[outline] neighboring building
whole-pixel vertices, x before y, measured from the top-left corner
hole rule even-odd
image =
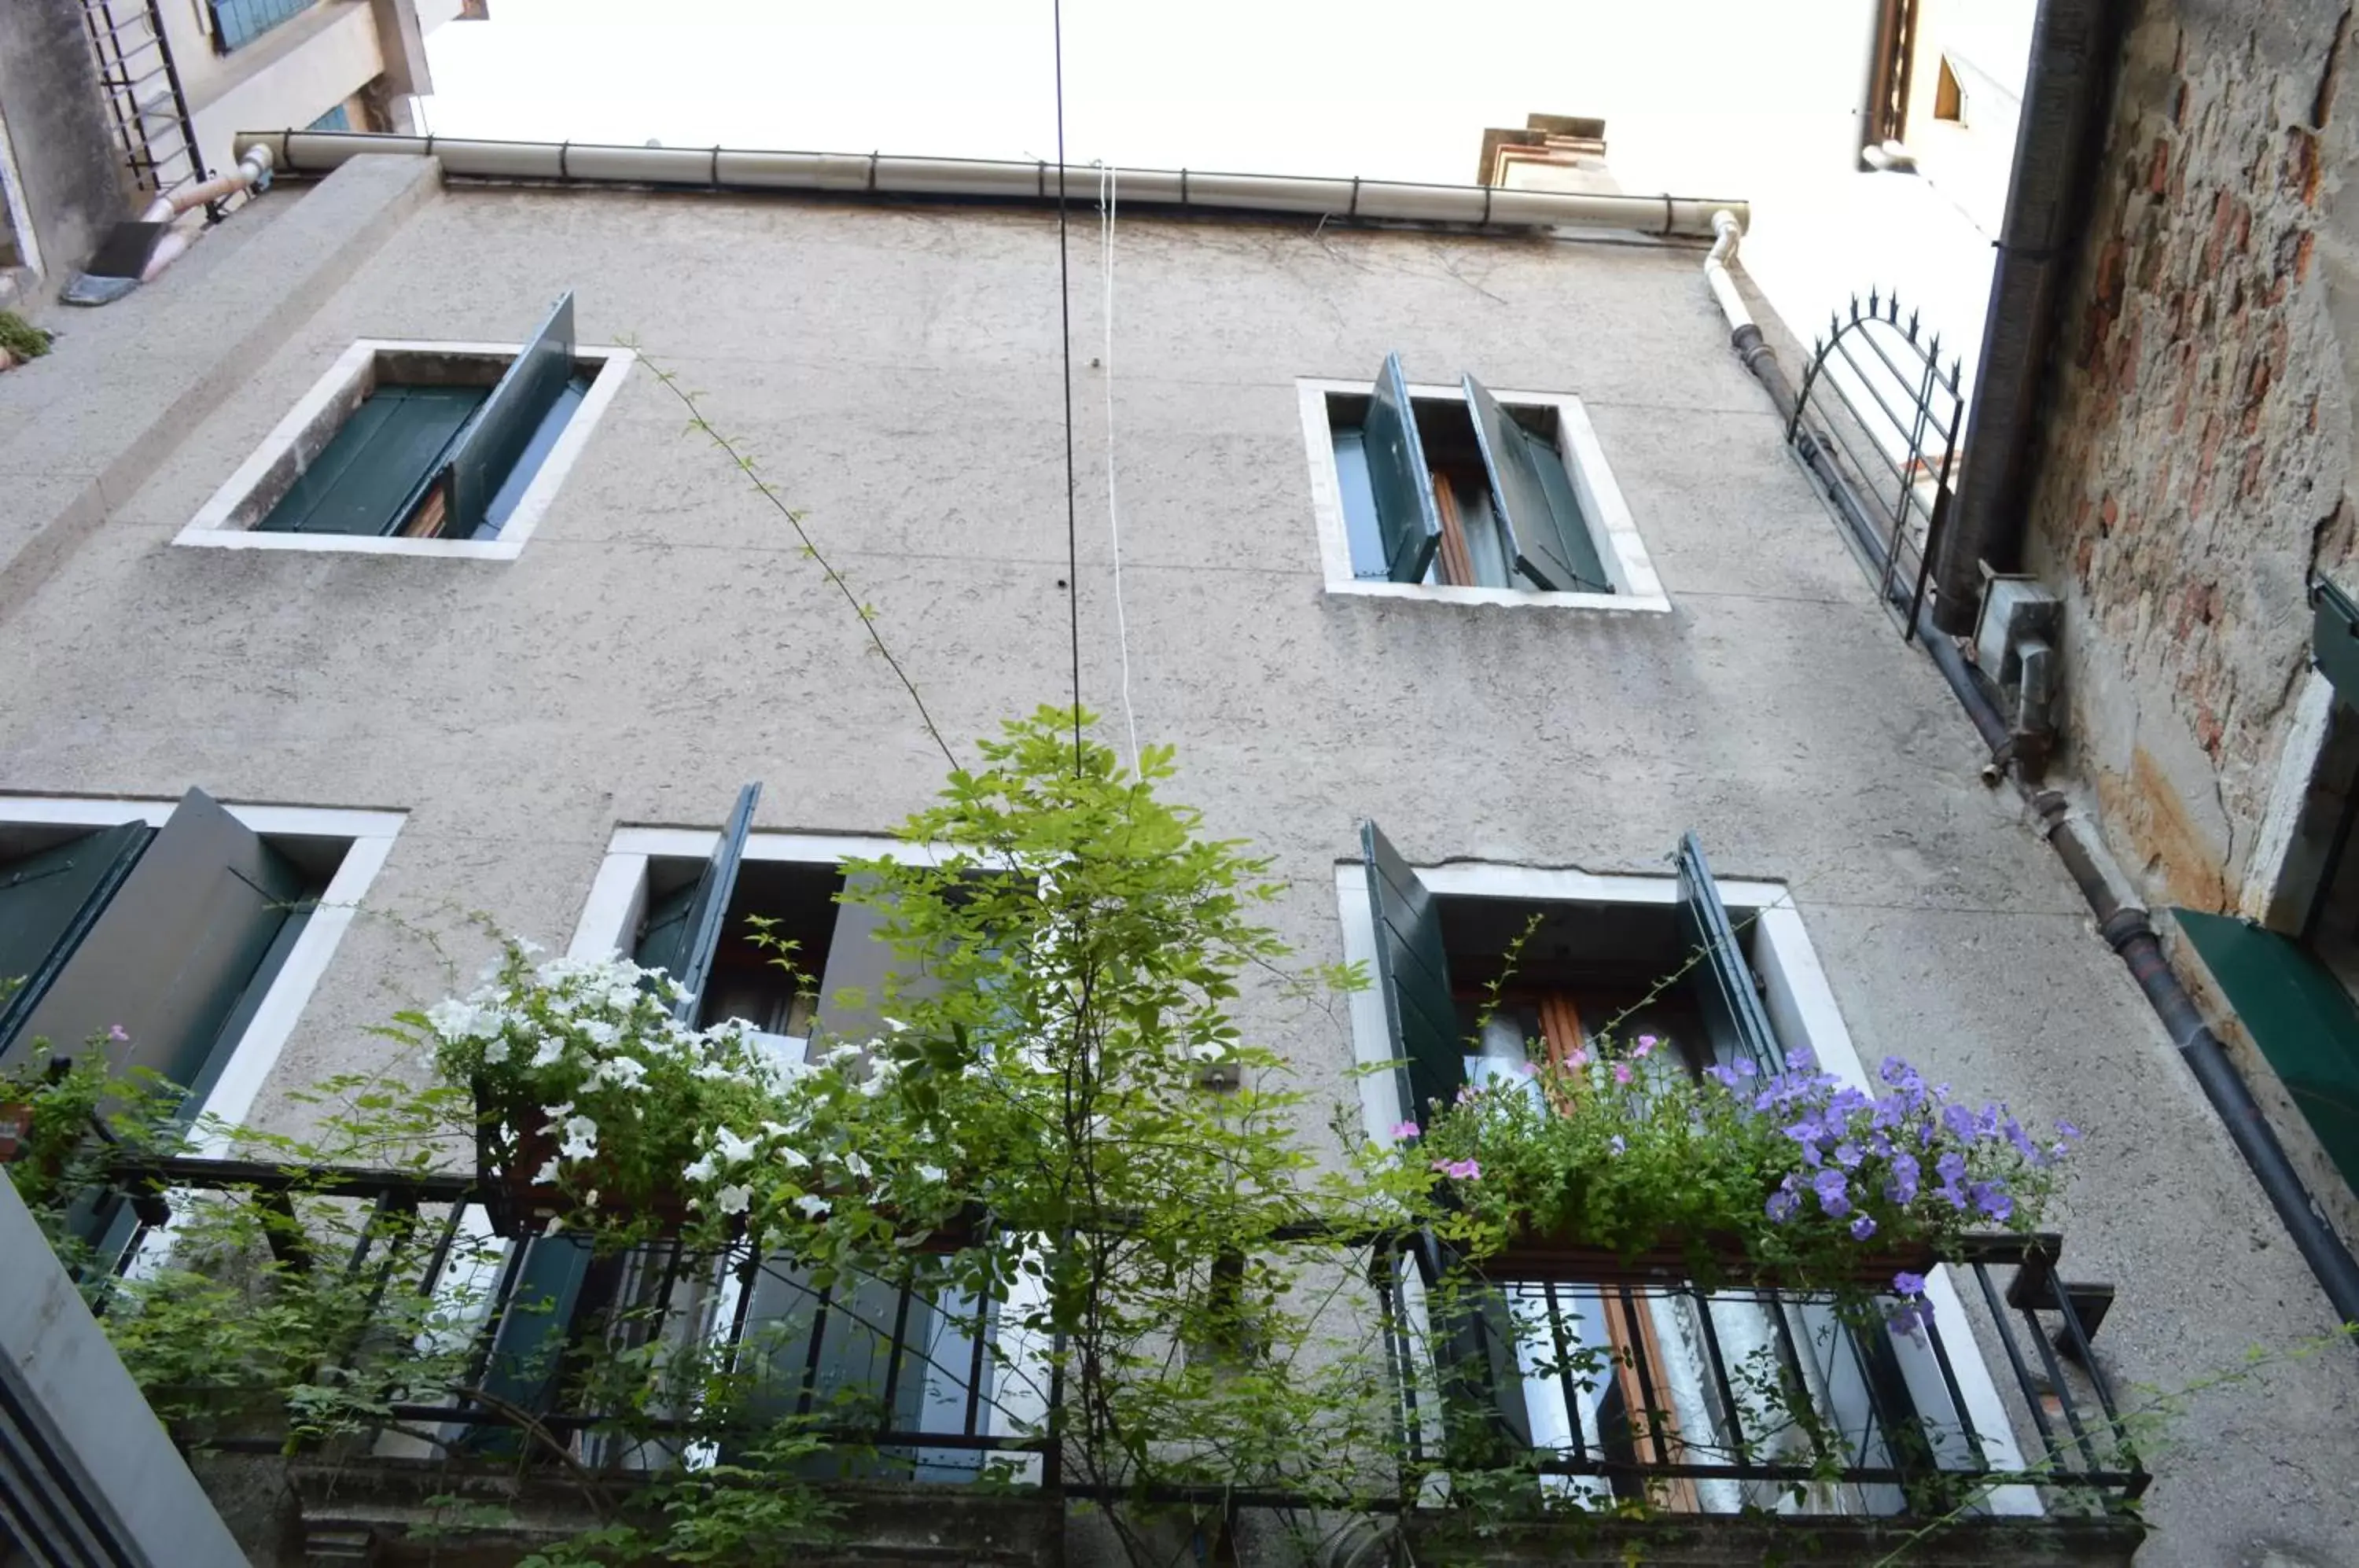
[[[2017,489],[2005,510],[2014,526],[1970,542],[1959,565],[2027,571],[2061,598],[2060,782],[2085,796],[2139,892],[2172,912],[2173,960],[2197,987],[2305,1181],[2346,1243],[2358,1239],[2359,1017],[2352,949],[2359,856],[2351,847],[2354,682],[2345,647],[2359,566],[2353,507],[2354,290],[2352,201],[2343,188],[2355,153],[2347,16],[2326,5],[2219,6],[2153,0],[2126,7],[2085,51],[2107,79],[2088,187],[2052,287],[2058,308]],[[2080,156],[2055,147],[2055,169]]]
[[[16,267],[19,293],[49,293],[91,255],[114,224],[143,205],[140,196],[226,171],[234,166],[233,136],[253,126],[406,132],[413,128],[411,99],[432,92],[424,38],[451,18],[486,16],[484,5],[465,0],[17,0],[0,19],[0,279]],[[114,156],[100,156],[110,134]]]
[[[1269,857],[1286,890],[1267,917],[1304,959],[1375,959],[1380,922],[1419,918],[1461,992],[1479,987],[1526,912],[1545,920],[1527,969],[1538,1034],[1560,1040],[1584,999],[1658,976],[1692,910],[1749,917],[1710,953],[1777,1041],[1850,1073],[1897,1052],[1971,1097],[2087,1129],[2060,1200],[2066,1276],[2115,1290],[2093,1357],[2119,1388],[2198,1388],[2153,1452],[2147,1564],[2347,1559],[2359,1486],[2358,1376],[2313,1280],[2059,864],[1984,783],[1973,729],[1886,615],[1741,361],[1700,265],[1712,208],[1598,191],[1593,134],[1544,129],[1537,154],[1507,155],[1517,201],[1612,234],[1365,221],[1393,198],[1360,181],[1287,182],[1293,215],[1171,210],[1234,199],[1137,170],[1122,175],[1110,363],[1082,332],[1079,581],[1068,577],[1055,223],[1037,198],[1038,170],[927,166],[969,200],[894,194],[900,160],[554,146],[424,151],[423,142],[280,137],[282,181],[180,264],[0,385],[0,965],[54,975],[0,1030],[70,1038],[130,1007],[142,1061],[198,1083],[217,1115],[283,1126],[300,1084],[389,1062],[376,1022],[449,991],[476,911],[584,954],[651,950],[748,778],[764,780],[738,909],[783,912],[829,977],[874,959],[828,900],[837,863],[933,800],[941,770],[861,627],[734,467],[692,438],[652,368],[679,373],[828,545],[953,738],[1069,698],[1068,593],[1080,592],[1082,697],[1179,749],[1178,793]],[[1935,1280],[1939,1331],[1813,1373],[1862,1460],[1792,1510],[1740,1475],[1676,1476],[1688,1512],[1766,1511],[1688,1534],[1684,1561],[1762,1554],[1762,1530],[1815,1561],[2125,1561],[2136,1530],[2067,1517],[2011,1486],[1956,1549],[1902,1539],[1951,1507],[1891,1483],[1888,1421],[1962,1421],[1996,1467],[2032,1454],[2090,1379],[2046,1354],[2053,1311],[1994,1318],[1970,1269]],[[258,1563],[331,1558],[388,1561],[453,1482],[353,1454],[232,1508]],[[1390,1075],[1354,1076],[1404,1046],[1374,991],[1316,1021],[1273,985],[1238,1003],[1321,1101],[1357,1105],[1376,1138],[1401,1115]],[[1599,1331],[1701,1431],[1715,1419],[1685,1295]],[[1387,407],[1424,430],[1439,542],[1408,561],[1376,430]],[[1501,1392],[1538,1443],[1607,1443],[1613,1424],[1511,1372]],[[799,1027],[760,969],[724,953],[706,1005]],[[1491,508],[1501,450],[1533,474],[1538,520],[1510,536]],[[901,1560],[985,1555],[948,1501],[918,1514],[952,1541],[908,1542]],[[1701,990],[1661,1000],[1697,1051],[1723,1049]],[[1124,600],[1114,594],[1102,407],[1114,421]],[[1499,193],[1414,189],[1425,210],[1479,219]],[[1073,268],[1076,331],[1108,307],[1093,267]],[[183,950],[199,983],[151,993],[138,977]],[[1690,829],[1718,876],[1673,875]],[[422,485],[450,443],[487,461]],[[519,361],[496,421],[469,415]],[[53,920],[60,866],[89,881]]]

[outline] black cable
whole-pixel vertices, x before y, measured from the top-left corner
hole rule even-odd
[[[1056,142],[1059,169],[1057,197],[1064,411],[1064,452],[1068,523],[1069,587],[1072,701],[1076,775],[1082,772],[1083,754],[1081,694],[1081,645],[1078,605],[1079,594],[1076,480],[1072,391],[1072,355],[1071,341],[1067,185],[1061,46],[1061,0],[1051,0],[1056,104]]]

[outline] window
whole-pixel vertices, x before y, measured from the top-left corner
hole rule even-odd
[[[0,798],[0,1064],[16,1068],[42,1048],[71,1051],[118,1026],[126,1039],[107,1043],[119,1066],[150,1069],[191,1090],[190,1106],[234,1122],[245,1112],[398,828],[398,815],[276,807],[225,807],[196,789],[177,803]]]
[[[1368,822],[1358,858],[1336,869],[1346,959],[1365,964],[1375,984],[1351,998],[1355,1053],[1364,1066],[1393,1065],[1362,1077],[1364,1117],[1375,1139],[1469,1082],[1516,1073],[1528,1052],[1562,1055],[1612,1026],[1625,1040],[1644,1029],[1670,1041],[1670,1072],[1747,1060],[1775,1068],[1791,1047],[1809,1045],[1824,1070],[1869,1086],[1796,914],[1777,884],[1719,883],[1691,834],[1677,847],[1672,877],[1622,877],[1465,863],[1415,868]],[[1475,1389],[1457,1388],[1512,1446],[1593,1462],[1588,1473],[1546,1475],[1545,1487],[1594,1504],[1639,1494],[1651,1468],[1657,1506],[1722,1514],[1750,1507],[1889,1512],[1900,1506],[1898,1488],[1879,1483],[1829,1484],[1800,1504],[1759,1481],[1680,1476],[1683,1463],[1724,1461],[1740,1441],[1765,1442],[1741,1382],[1734,1390],[1718,1371],[1756,1357],[1778,1366],[1869,1467],[1963,1469],[2018,1462],[1995,1387],[1966,1334],[1948,1345],[1953,1385],[1930,1348],[1887,1335],[1854,1335],[1826,1306],[1763,1293],[1519,1275],[1490,1268],[1496,1289],[1415,1329],[1462,1367],[1484,1369]],[[1944,1271],[1927,1286],[1944,1322],[1961,1322],[1962,1310]],[[1473,1028],[1488,985],[1505,976],[1503,1014],[1479,1033]],[[1990,1498],[1993,1512],[2038,1512],[2037,1499],[2012,1488]],[[1603,1355],[1595,1375],[1564,1375],[1567,1353],[1584,1347]],[[1962,1434],[1979,1433],[1981,1459]]]
[[[1963,125],[1967,123],[1967,98],[1951,58],[1945,54],[1939,60],[1933,112],[1936,120]]]
[[[1395,354],[1372,386],[1313,380],[1299,384],[1329,590],[1494,604],[1564,604],[1636,610],[1669,609],[1578,398],[1515,393],[1496,397],[1469,375],[1455,387],[1412,387]]]
[[[632,357],[626,350],[580,347],[574,340],[572,295],[562,296],[528,343],[513,345],[364,340],[349,350],[185,528],[175,542],[196,545],[515,558],[595,424],[615,395]]]
[[[518,1280],[512,1300],[549,1304],[494,1324],[484,1388],[522,1410],[548,1410],[560,1395],[564,1344],[603,1332],[616,1304],[647,1305],[669,1290],[669,1334],[731,1336],[745,1397],[756,1410],[827,1410],[838,1399],[892,1399],[888,1424],[898,1432],[951,1434],[947,1447],[914,1443],[860,1459],[815,1461],[864,1473],[947,1482],[974,1480],[987,1455],[955,1441],[972,1420],[995,1435],[1009,1435],[1045,1414],[1043,1351],[965,1293],[947,1285],[920,1284],[902,1305],[889,1281],[853,1281],[823,1289],[803,1269],[766,1263],[700,1280],[672,1280],[656,1249],[599,1258],[582,1239],[559,1234],[527,1242],[506,1264]],[[876,938],[879,911],[843,900],[843,857],[910,855],[908,844],[883,837],[754,833],[749,826],[758,789],[749,785],[723,831],[631,828],[616,833],[568,951],[579,959],[627,952],[640,964],[663,968],[690,990],[686,1015],[701,1026],[738,1017],[755,1024],[788,1062],[803,1061],[812,1036],[862,1041],[875,1033],[875,989],[894,965],[892,951]],[[777,954],[751,940],[750,916],[771,920],[770,936],[795,942],[795,975],[771,961]]]
[[[308,9],[314,0],[207,0],[216,51],[224,55],[246,45]]]

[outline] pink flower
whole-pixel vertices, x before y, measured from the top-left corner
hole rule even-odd
[[[1633,1057],[1643,1058],[1650,1054],[1658,1043],[1658,1037],[1648,1034],[1638,1036],[1633,1053]]]
[[[1520,1070],[1525,1076],[1536,1076],[1539,1070],[1538,1065],[1532,1062],[1527,1061],[1521,1064]]]
[[[108,1040],[119,1043],[129,1041],[130,1036],[120,1023],[110,1024],[107,1032]]]
[[[1472,1158],[1455,1161],[1435,1160],[1430,1168],[1455,1180],[1471,1181],[1479,1179],[1481,1173],[1478,1162]]]
[[[1588,1065],[1591,1059],[1590,1054],[1585,1048],[1576,1047],[1566,1055],[1565,1063],[1570,1068],[1578,1070]]]
[[[1416,1138],[1421,1136],[1421,1129],[1415,1120],[1403,1120],[1394,1125],[1390,1130],[1390,1136],[1397,1141]]]
[[[1614,1063],[1614,1075],[1616,1084],[1628,1085],[1634,1081],[1632,1070],[1627,1062]]]

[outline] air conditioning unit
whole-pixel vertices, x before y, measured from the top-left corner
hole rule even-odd
[[[1996,691],[2013,734],[2043,747],[2053,731],[2058,656],[2055,646],[2060,617],[2060,600],[2036,579],[2027,575],[1990,573],[1987,577],[1973,643],[1975,662]]]

